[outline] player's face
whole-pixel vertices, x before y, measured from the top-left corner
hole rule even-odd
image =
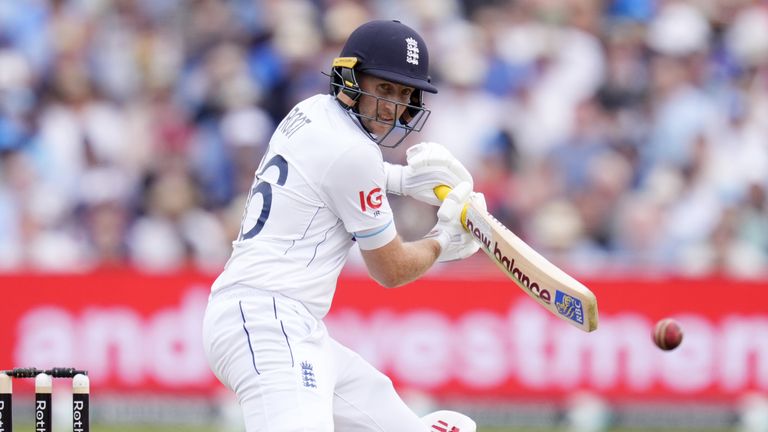
[[[358,110],[362,116],[361,121],[368,131],[377,136],[383,136],[394,126],[395,122],[403,113],[410,102],[413,88],[388,81],[368,75],[362,75],[360,85],[362,90],[377,97],[376,98],[363,94],[358,101]]]

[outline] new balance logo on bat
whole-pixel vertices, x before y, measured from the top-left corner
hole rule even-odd
[[[488,231],[480,228],[471,217],[471,212],[467,212],[466,221],[467,229],[473,236],[479,240],[489,255],[493,255],[494,259],[523,286],[546,304],[550,304],[552,300],[552,296],[549,290],[540,286],[537,282],[532,280],[523,270],[515,266],[515,259],[507,257],[498,246],[498,242],[494,241]]]

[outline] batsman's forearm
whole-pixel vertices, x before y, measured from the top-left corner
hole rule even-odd
[[[384,248],[392,248],[384,254],[378,253],[375,260],[363,253],[370,276],[380,284],[388,288],[399,287],[415,280],[428,271],[436,260],[440,252],[440,246],[438,242],[432,239],[423,239],[412,242],[403,242],[399,240],[394,244],[388,245]]]

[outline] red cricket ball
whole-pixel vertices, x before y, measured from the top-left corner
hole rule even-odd
[[[657,322],[654,327],[652,335],[652,338],[655,344],[661,349],[666,351],[675,349],[682,342],[683,336],[683,332],[679,323],[675,320],[671,318],[666,318]]]

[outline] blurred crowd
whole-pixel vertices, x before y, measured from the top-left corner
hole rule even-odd
[[[350,31],[369,19],[398,19],[420,31],[429,44],[433,81],[441,91],[425,99],[432,114],[424,130],[384,157],[402,163],[407,147],[419,141],[441,142],[468,166],[494,215],[554,262],[582,273],[765,276],[768,258],[768,2],[753,0],[104,0],[29,0],[0,2],[0,272],[24,269],[67,271],[126,265],[160,271],[190,266],[216,272],[224,265],[239,227],[245,197],[274,127],[298,100],[328,90],[327,70]],[[423,236],[434,222],[434,208],[395,196],[398,228],[408,240]]]

